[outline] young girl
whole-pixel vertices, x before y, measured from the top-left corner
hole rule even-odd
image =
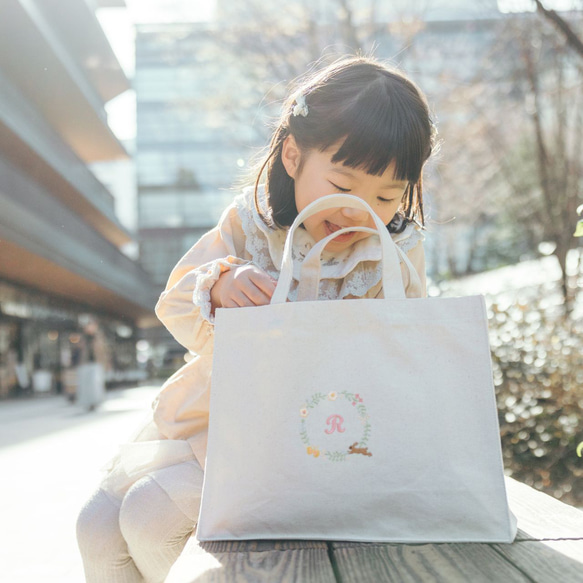
[[[387,226],[395,242],[406,252],[418,272],[422,288],[409,281],[408,270],[401,270],[407,297],[425,297],[425,267],[423,241],[422,169],[431,152],[434,134],[426,100],[410,80],[370,58],[346,58],[307,78],[288,99],[253,189],[245,191],[225,210],[217,226],[201,238],[175,267],[155,309],[159,318],[179,342],[191,353],[190,361],[167,381],[153,404],[153,417],[130,444],[123,445],[102,485],[84,507],[78,521],[78,538],[88,582],[162,582],[196,525],[205,462],[212,360],[214,310],[268,304],[278,277],[287,230],[299,212],[316,199],[334,193],[349,193],[366,201]],[[356,231],[339,236],[327,246],[323,257],[320,299],[383,298],[378,238]],[[314,243],[342,227],[375,226],[372,217],[362,210],[338,208],[322,211],[306,220],[293,242],[294,261],[301,262]],[[289,300],[295,300],[298,282],[293,280]],[[259,182],[266,170],[265,185]]]

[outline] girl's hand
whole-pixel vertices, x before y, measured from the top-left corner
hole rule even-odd
[[[232,268],[222,274],[212,288],[210,292],[213,312],[215,308],[223,307],[227,308],[265,305],[269,303],[275,289],[277,282],[263,270],[253,265],[246,265]]]

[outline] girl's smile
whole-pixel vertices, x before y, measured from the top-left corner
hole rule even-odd
[[[357,232],[350,232],[337,236],[334,240],[334,242],[343,243],[351,240],[353,236],[357,234]],[[337,225],[326,220],[324,223],[328,235],[329,235],[345,227]]]
[[[335,144],[325,151],[313,150],[304,153],[298,147],[293,136],[288,136],[283,144],[282,161],[287,172],[294,180],[295,201],[298,213],[315,200],[327,195],[339,193],[348,193],[367,202],[385,225],[389,224],[401,204],[408,182],[394,178],[394,162],[391,163],[381,175],[371,175],[360,169],[355,169],[331,161],[341,144]],[[304,222],[304,227],[316,242],[343,228],[361,226],[374,228],[374,219],[365,210],[348,208],[333,208],[315,214]],[[340,251],[357,242],[370,236],[369,233],[354,231],[340,235],[326,246],[327,251]]]

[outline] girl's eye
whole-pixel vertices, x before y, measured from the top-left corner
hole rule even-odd
[[[332,186],[342,192],[350,192],[351,189],[349,189],[343,188],[335,184],[330,181],[329,181]]]
[[[378,197],[378,200],[382,201],[380,202],[385,202],[390,203],[388,202],[393,202],[397,199],[387,199],[380,197]]]

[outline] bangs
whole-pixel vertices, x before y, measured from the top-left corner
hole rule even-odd
[[[420,178],[423,165],[430,154],[430,130],[426,114],[421,108],[417,112],[412,105],[411,96],[404,96],[402,92],[393,90],[386,77],[382,76],[372,83],[347,107],[340,113],[334,138],[321,146],[325,150],[344,138],[343,143],[333,156],[331,161],[356,169],[361,169],[372,175],[382,175],[391,163],[395,162],[395,179],[416,183]]]

